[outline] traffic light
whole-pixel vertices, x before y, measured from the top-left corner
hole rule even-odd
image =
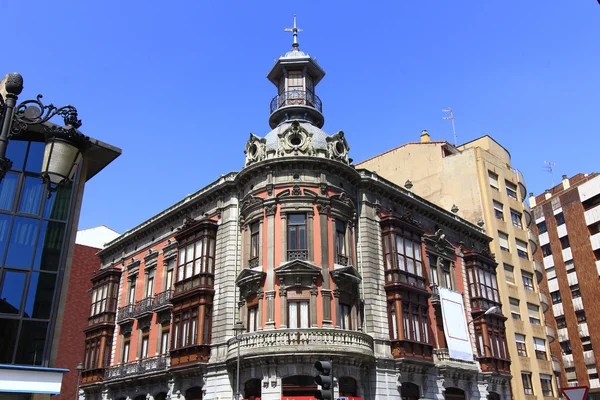
[[[314,397],[321,400],[334,400],[333,390],[332,361],[317,361],[314,365],[315,369],[317,369],[318,373],[315,377],[315,383],[321,387],[317,390]]]

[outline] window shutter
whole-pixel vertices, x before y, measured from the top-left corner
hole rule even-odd
[[[511,298],[509,298],[511,312],[520,313],[519,306],[519,300]]]
[[[493,203],[494,208],[499,211],[502,212],[503,212],[503,207],[502,203],[498,202],[494,200]]]
[[[514,275],[514,267],[510,265],[506,264],[504,264],[505,277],[507,281],[513,283],[515,282]]]
[[[545,340],[537,338],[534,338],[534,343],[536,352],[537,351],[546,352]]]
[[[496,188],[500,187],[498,185],[498,175],[490,171],[488,171],[489,178],[490,184],[492,187]]]
[[[509,248],[508,241],[508,235],[502,232],[498,232],[500,246],[505,248]]]
[[[516,245],[517,249],[523,251],[523,252],[527,252],[528,250],[527,245],[528,244],[524,242],[517,239],[516,240]]]
[[[515,339],[517,343],[525,343],[525,336],[520,334],[515,334]]]
[[[535,318],[540,319],[539,308],[537,305],[527,303],[529,314],[530,316]]]

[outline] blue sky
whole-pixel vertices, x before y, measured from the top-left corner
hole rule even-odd
[[[56,105],[73,104],[79,109],[84,133],[124,149],[123,155],[88,183],[79,227],[84,228],[104,224],[122,233],[226,173],[243,167],[243,150],[250,131],[263,137],[268,131],[268,105],[277,90],[265,77],[274,60],[290,48],[291,34],[282,32],[297,12],[301,49],[315,57],[328,74],[316,89],[323,102],[327,133],[344,130],[351,147],[351,158],[360,161],[408,141],[418,140],[421,129],[428,129],[434,139],[452,140],[451,124],[443,119],[442,108],[453,108],[459,144],[488,133],[510,150],[514,166],[524,172],[529,190],[538,194],[551,185],[551,177],[543,168],[544,159],[555,161],[555,181],[563,174],[598,171],[598,150],[600,143],[600,7],[595,0],[563,1],[379,1],[375,2],[293,1],[72,1],[34,2],[0,0],[0,14],[16,16],[3,19],[3,73],[17,71],[26,78],[22,100],[43,92],[45,100]]]

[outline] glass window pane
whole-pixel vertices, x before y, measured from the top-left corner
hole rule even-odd
[[[306,234],[305,227],[300,225],[298,235],[299,233],[299,248],[302,249],[307,249],[306,238]]]
[[[44,207],[43,216],[45,218],[55,219],[59,220],[66,221],[69,207],[72,189],[72,183],[67,184],[59,186],[56,192],[54,192],[50,198],[46,199]]]
[[[16,189],[18,182],[19,174],[9,172],[5,176],[0,183],[0,209],[7,210],[12,210]]]
[[[7,364],[12,363],[12,359],[14,350],[16,346],[17,335],[19,323],[20,319],[0,319],[0,343],[2,344],[0,347],[0,363]]]
[[[21,308],[21,303],[22,301],[27,273],[18,271],[5,271],[2,284],[2,289],[0,293],[0,299],[3,299],[0,303],[0,312],[3,313],[18,314]]]
[[[42,196],[44,189],[44,185],[42,184],[42,180],[38,177],[30,176],[26,176],[22,191],[19,209],[20,212],[37,215],[39,213]]]
[[[51,311],[55,288],[56,278],[56,274],[52,273],[34,272],[31,275],[27,297],[24,317],[29,317],[39,319],[49,319]]]
[[[297,249],[296,243],[296,231],[295,229],[291,229],[289,232],[289,246],[288,250],[293,250]]]
[[[4,258],[4,254],[11,220],[11,216],[4,214],[0,214],[0,263]]]
[[[46,322],[30,321],[23,321],[21,329],[15,362],[16,364],[33,365],[41,365],[43,360],[43,355],[48,323]]]
[[[15,217],[10,240],[8,248],[8,252],[5,263],[6,266],[13,266],[29,268],[31,264],[38,227],[38,220],[21,217]]]
[[[24,162],[28,143],[27,141],[14,140],[10,140],[6,152],[6,157],[13,162],[12,170],[22,171]]]
[[[52,271],[57,271],[59,263],[61,249],[65,228],[65,224],[61,222],[43,221],[41,227],[36,249],[35,259],[34,260],[33,269],[36,269]]]
[[[41,173],[43,158],[45,147],[45,142],[32,142],[31,141],[27,158],[25,170],[30,172]]]
[[[289,223],[290,225],[299,224],[304,224],[305,222],[305,215],[303,214],[289,214],[288,219],[289,217]]]

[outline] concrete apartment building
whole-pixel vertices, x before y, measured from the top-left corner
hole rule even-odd
[[[86,332],[82,388],[86,400],[152,400],[281,399],[312,400],[316,391],[314,361],[326,359],[334,360],[335,397],[376,400],[446,399],[451,400],[508,400],[510,396],[510,361],[498,286],[497,263],[489,250],[490,238],[482,228],[374,174],[351,164],[348,143],[342,130],[330,136],[322,130],[324,118],[316,87],[325,74],[315,60],[300,50],[295,37],[292,49],[274,63],[267,77],[277,89],[271,102],[268,134],[250,137],[245,146],[245,162],[241,171],[229,173],[111,241],[100,253],[102,268],[92,279],[92,299]]]
[[[555,376],[560,373],[560,366],[551,357],[548,344],[555,340],[555,330],[545,325],[543,313],[549,306],[548,297],[537,287],[544,277],[541,264],[534,264],[533,255],[537,248],[535,237],[528,228],[532,222],[532,215],[528,205],[524,202],[527,192],[522,174],[512,167],[509,152],[488,135],[459,146],[452,145],[445,141],[431,141],[428,132],[423,130],[420,142],[408,143],[358,164],[357,168],[366,168],[395,183],[408,188],[418,195],[430,200],[466,219],[485,228],[487,234],[493,237],[492,251],[496,256],[499,287],[504,314],[508,317],[506,322],[507,340],[511,359],[512,393],[515,399],[559,397],[559,390]]]
[[[600,350],[600,334],[593,332],[600,332],[600,314],[598,310],[598,284],[600,269],[600,175],[596,173],[588,175],[581,173],[569,178],[565,174],[561,183],[542,194],[530,197],[535,223],[532,228],[539,236],[540,251],[536,256],[543,264],[546,274],[543,290],[547,290],[553,306],[546,313],[547,320],[557,327],[558,341],[552,344],[552,353],[559,357],[565,373],[561,375],[562,384],[570,386],[589,386],[591,398],[600,399],[600,382],[597,369],[598,359],[594,352]]]

